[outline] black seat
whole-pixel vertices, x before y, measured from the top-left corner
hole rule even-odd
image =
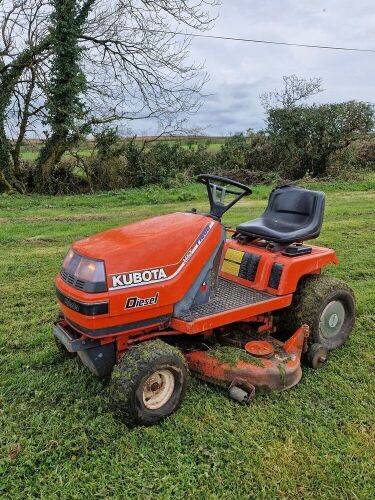
[[[316,238],[320,233],[323,220],[325,201],[325,195],[321,192],[308,190],[297,186],[283,186],[272,191],[269,198],[268,205],[266,209],[261,217],[241,224],[236,228],[238,233],[255,238],[259,238],[285,244],[297,242],[301,242],[308,239]]]

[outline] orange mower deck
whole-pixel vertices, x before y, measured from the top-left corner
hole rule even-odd
[[[271,337],[267,339],[273,347],[273,352],[271,356],[261,356],[257,357],[248,355],[248,361],[245,360],[246,355],[242,349],[241,359],[234,363],[226,362],[215,355],[215,350],[198,351],[185,354],[190,369],[202,379],[225,387],[236,386],[252,393],[254,388],[258,391],[280,390],[289,389],[298,383],[302,377],[301,358],[309,333],[309,328],[305,325],[298,329],[286,343],[279,342]]]

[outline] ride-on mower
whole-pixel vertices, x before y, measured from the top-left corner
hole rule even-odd
[[[301,361],[316,369],[326,362],[329,351],[343,345],[353,327],[355,316],[355,301],[351,290],[345,283],[320,274],[326,264],[338,263],[334,250],[302,243],[318,236],[322,225],[325,199],[324,193],[293,186],[283,186],[271,192],[266,210],[261,217],[241,224],[235,229],[225,228],[220,221],[224,213],[252,190],[246,185],[214,175],[200,175],[199,180],[207,187],[210,209],[209,214],[200,214],[195,210],[160,216],[107,231],[76,242],[68,252],[55,283],[61,314],[52,328],[58,347],[67,356],[78,355],[84,364],[99,377],[111,377],[109,393],[115,409],[128,424],[154,424],[177,409],[184,396],[189,370],[199,377],[228,389],[230,398],[247,404],[257,391],[287,389],[298,383],[302,376]]]

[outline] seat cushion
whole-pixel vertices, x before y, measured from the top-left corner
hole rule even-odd
[[[275,220],[276,221],[267,221],[262,217],[257,219],[241,224],[236,228],[239,233],[262,238],[283,243],[290,243],[307,239],[304,228],[295,229],[294,224],[290,224]],[[312,234],[309,238],[314,238]]]

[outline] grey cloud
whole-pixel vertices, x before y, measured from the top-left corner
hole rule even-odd
[[[297,48],[203,39],[193,39],[190,58],[198,63],[205,60],[210,79],[204,90],[209,95],[204,99],[201,109],[189,122],[194,126],[202,126],[208,134],[224,134],[251,128],[259,129],[264,126],[264,115],[259,100],[259,94],[279,86],[283,75],[294,74],[306,77],[314,76],[322,77],[325,91],[315,99],[322,102],[339,101],[355,99],[369,101],[374,101],[375,54],[343,52]],[[219,17],[212,34],[303,43],[375,48],[375,5],[373,0],[318,0],[307,2],[296,0],[222,0]]]

